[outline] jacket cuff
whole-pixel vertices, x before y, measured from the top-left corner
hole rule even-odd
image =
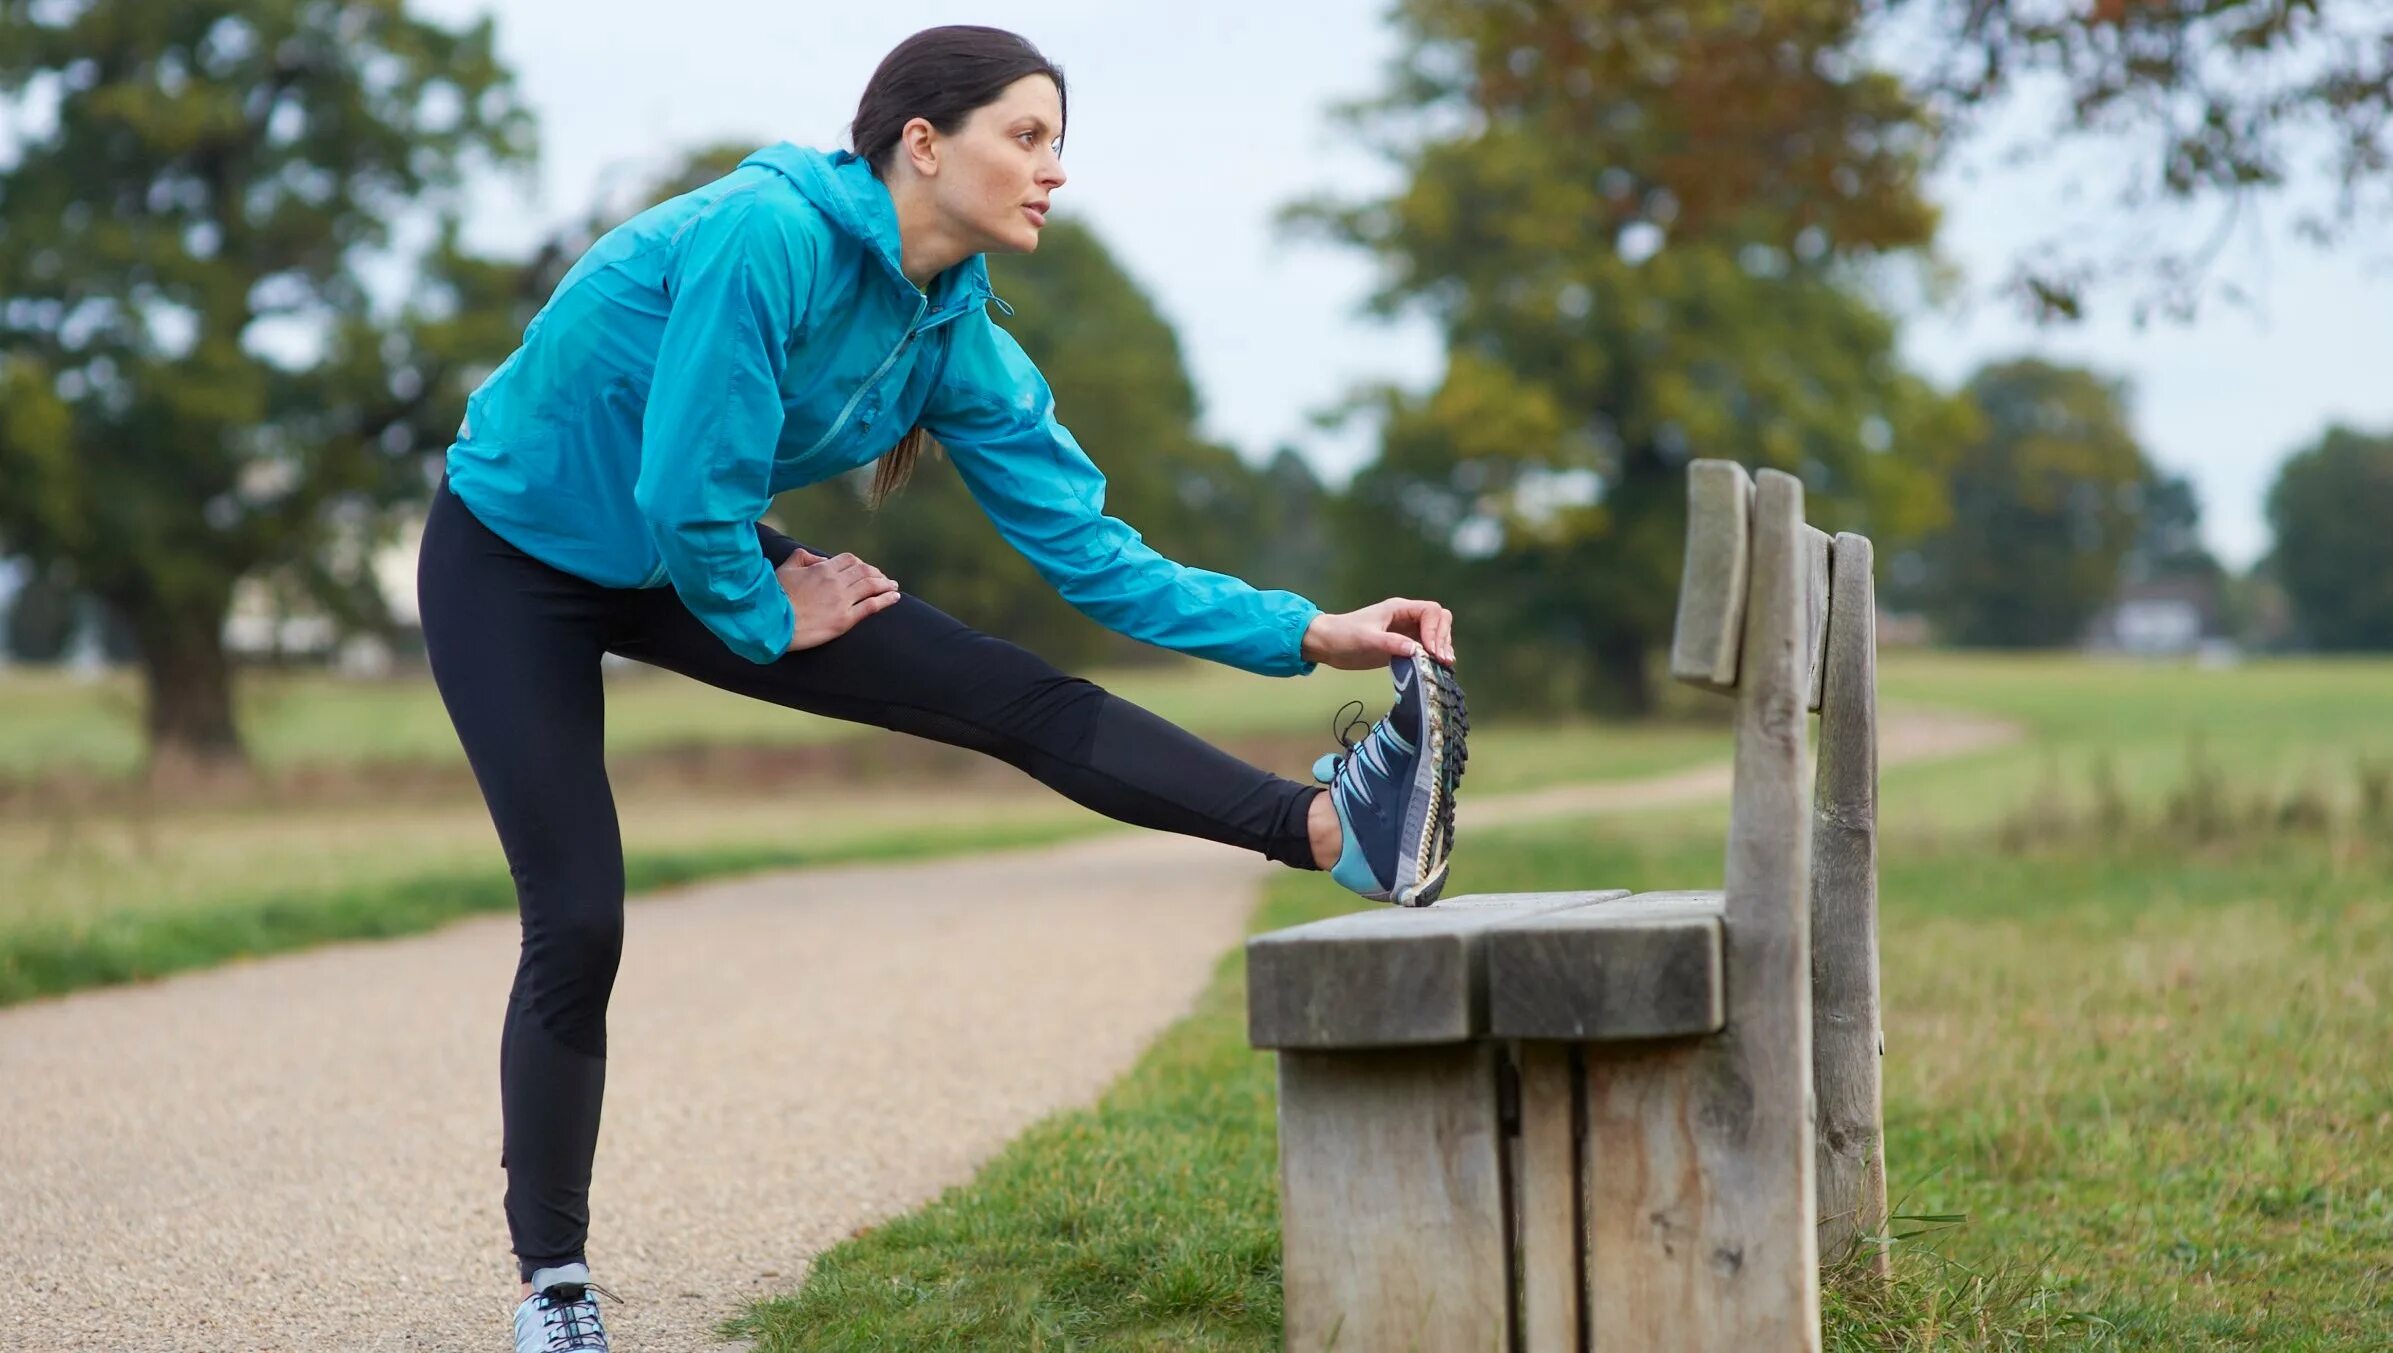
[[[1285,630],[1285,675],[1304,676],[1312,673],[1319,664],[1303,659],[1302,650],[1304,636],[1313,619],[1323,613],[1319,607],[1308,600],[1299,598],[1300,605],[1289,608],[1282,619]]]

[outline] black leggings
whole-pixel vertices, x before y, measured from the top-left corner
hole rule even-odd
[[[1268,774],[1008,642],[975,631],[911,595],[827,643],[759,666],[734,653],[685,609],[671,589],[606,589],[534,560],[483,525],[444,484],[436,493],[422,542],[417,585],[431,670],[494,820],[518,893],[523,940],[500,1043],[505,1208],[521,1272],[583,1259],[588,1219],[587,1200],[604,1080],[605,1012],[622,947],[624,880],[620,833],[603,757],[601,656],[610,651],[785,707],[904,732],[987,753],[1014,765],[1078,803],[1122,821],[1246,847],[1293,867],[1315,869],[1306,821],[1317,788]],[[798,545],[759,524],[759,548],[778,566]]]

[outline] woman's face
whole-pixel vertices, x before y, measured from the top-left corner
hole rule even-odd
[[[1029,253],[1036,249],[1053,191],[1067,180],[1056,148],[1062,132],[1061,100],[1055,84],[1045,75],[1030,75],[1011,83],[994,101],[973,111],[956,135],[940,137],[939,172],[930,180],[935,204],[955,234],[970,242],[975,252]]]

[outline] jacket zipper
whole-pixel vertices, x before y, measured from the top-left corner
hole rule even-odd
[[[874,388],[919,334],[918,326],[928,308],[928,299],[926,295],[919,301],[916,313],[909,322],[908,331],[899,343],[865,382],[861,383],[840,411],[827,431],[801,455],[800,459],[807,459],[824,447],[841,432],[858,405]]]

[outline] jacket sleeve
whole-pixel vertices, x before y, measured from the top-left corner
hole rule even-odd
[[[1320,608],[1293,592],[1257,589],[1235,577],[1177,564],[1148,547],[1135,529],[1105,513],[1105,479],[1057,417],[1049,385],[1013,338],[983,312],[959,318],[945,367],[921,421],[946,448],[967,487],[1002,536],[1075,608],[1102,625],[1135,639],[1264,675],[1304,675],[1316,666],[1301,657],[1302,635]]]
[[[794,611],[759,546],[754,524],[767,508],[774,449],[784,419],[780,383],[811,265],[797,227],[779,220],[750,193],[736,193],[704,210],[670,246],[663,276],[670,308],[643,418],[641,469],[633,492],[677,594],[692,613],[735,652],[760,665],[782,657],[795,627]]]

